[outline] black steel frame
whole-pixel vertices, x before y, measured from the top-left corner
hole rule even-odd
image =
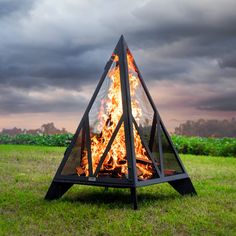
[[[127,52],[131,53],[122,35],[116,46],[112,56],[105,66],[103,74],[91,99],[80,123],[69,146],[66,150],[64,156],[45,197],[45,199],[51,200],[59,198],[74,184],[79,184],[100,186],[109,187],[130,188],[131,193],[131,197],[133,204],[133,208],[137,210],[137,200],[136,187],[145,186],[164,182],[168,182],[173,188],[181,194],[197,194],[179,156],[164,125],[148,90],[144,82],[136,63],[134,62],[143,88],[153,109],[154,113],[149,143],[146,143],[142,133],[139,128],[132,114],[127,61]],[[92,169],[92,161],[90,145],[89,117],[89,112],[96,98],[104,80],[113,62],[114,54],[119,56],[120,77],[122,98],[123,114],[106,148],[94,173]],[[128,178],[97,178],[97,175],[110,148],[123,122],[124,125],[126,148],[128,167]],[[86,135],[86,146],[88,151],[89,177],[81,176],[71,176],[61,175],[61,172],[65,164],[68,159],[73,147],[82,128],[83,128],[83,136]],[[139,182],[136,171],[136,163],[133,132],[133,123],[139,134],[143,145],[146,148],[148,156],[153,164],[157,174],[157,178],[155,178]],[[160,132],[161,128],[164,133],[182,170],[181,174],[169,176],[164,176],[164,166],[162,144]],[[151,148],[155,138],[158,139],[160,156],[160,170],[151,154]],[[156,128],[157,130],[158,137],[156,137]]]

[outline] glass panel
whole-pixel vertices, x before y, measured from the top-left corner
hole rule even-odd
[[[158,177],[154,166],[151,160],[149,159],[148,154],[145,148],[142,143],[140,136],[137,130],[133,124],[134,140],[134,144],[136,160],[136,169],[138,180],[145,180],[154,178]]]
[[[173,149],[164,132],[161,126],[161,137],[163,156],[164,174],[165,176],[169,176],[183,173],[183,171],[176,157]]]
[[[86,129],[82,128],[76,140],[75,144],[72,149],[70,154],[65,164],[61,173],[61,175],[72,175],[87,176],[89,175],[88,166],[87,152],[86,143],[86,139],[85,130]]]
[[[98,173],[98,177],[103,177],[124,178],[128,178],[128,166],[126,154],[125,134],[124,129],[124,125],[122,125],[119,130],[117,134],[105,159]]]
[[[93,167],[93,172],[95,172],[96,168],[115,129],[121,117],[123,111],[122,108],[121,89],[120,80],[119,59],[117,55],[112,55],[113,62],[94,102],[89,113],[90,134],[91,140],[91,152]]]
[[[137,68],[135,66],[134,60],[132,55],[129,50],[128,52],[127,50],[127,56],[128,68],[129,78],[130,92],[131,98],[132,114],[138,125],[143,135],[144,139],[147,144],[149,144],[151,130],[154,112],[144,89],[141,83],[138,72]]]
[[[159,169],[160,170],[161,170],[160,159],[159,141],[158,134],[158,128],[156,125],[155,129],[156,127],[155,131],[155,135],[153,139],[153,143],[151,143],[151,150],[152,156],[156,163]]]

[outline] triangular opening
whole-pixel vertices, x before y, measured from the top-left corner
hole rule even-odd
[[[113,62],[106,76],[94,102],[89,112],[89,125],[90,129],[91,149],[91,155],[93,166],[93,173],[94,173],[100,160],[115,129],[122,115],[123,111],[122,107],[120,75],[119,60],[118,56],[113,54],[112,58]]]
[[[159,177],[156,169],[153,162],[154,160],[152,159],[150,151],[147,149],[149,149],[144,139],[141,138],[140,134],[136,128],[134,123],[133,127],[134,143],[136,162],[136,171],[138,180],[146,180],[150,179],[157,178]]]
[[[69,175],[87,176],[89,175],[88,160],[88,154],[86,142],[86,131],[84,127],[82,127],[78,135],[69,155],[67,159],[65,164],[62,169],[61,174],[62,175],[71,176]]]
[[[176,154],[173,147],[168,138],[161,125],[160,127],[160,131],[162,147],[163,157],[164,172],[164,176],[170,176],[179,174],[183,173],[183,170]]]
[[[96,171],[95,175],[99,178],[105,177],[110,178],[128,178],[128,163],[126,153],[125,133],[124,128],[124,124],[122,124],[119,129],[114,139],[106,156],[103,160],[99,160],[102,162],[98,167],[100,169]]]
[[[130,51],[127,48],[127,60],[129,80],[130,95],[131,101],[131,106],[132,114],[136,124],[139,131],[134,127],[134,143],[136,158],[137,175],[139,180],[142,180],[156,178],[158,177],[153,161],[155,161],[156,168],[160,162],[153,158],[153,155],[150,149],[149,144],[151,141],[151,136],[153,124],[154,111],[149,99],[143,87],[140,76],[132,55]],[[142,138],[139,136],[142,135]],[[144,147],[144,143],[146,144]]]
[[[132,114],[138,126],[141,131],[146,142],[149,143],[150,139],[152,124],[154,115],[154,111],[151,105],[147,95],[144,89],[136,66],[132,55],[128,49],[127,52],[127,62],[128,66],[129,82],[130,93],[131,103]]]
[[[159,136],[158,132],[161,132],[158,129],[158,127],[155,123],[152,128],[152,129],[149,145],[150,150],[152,154],[152,156],[157,165],[157,167],[158,167],[161,172],[162,170],[162,168],[160,154],[160,147]]]

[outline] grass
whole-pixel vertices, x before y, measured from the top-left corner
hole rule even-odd
[[[124,189],[110,189],[105,193],[103,188],[74,185],[62,199],[49,202],[43,199],[54,174],[62,158],[65,148],[55,147],[0,145],[0,235],[97,235],[101,236],[116,235],[236,235],[236,159],[205,156],[180,155],[192,179],[198,193],[198,197],[182,197],[167,184],[155,185],[138,189],[139,210],[135,211],[131,208],[129,191]]]

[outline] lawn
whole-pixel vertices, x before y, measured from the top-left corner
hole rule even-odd
[[[44,200],[44,196],[63,155],[65,148],[61,147],[46,147],[34,146],[0,145],[0,235],[101,235],[184,235],[236,235],[236,158],[184,155],[180,155],[192,179],[198,193],[198,197],[182,197],[167,184],[155,185],[138,189],[139,210],[135,211],[131,207],[129,191],[125,189],[110,189],[105,193],[103,188],[87,186],[74,185],[62,199],[49,202]]]

